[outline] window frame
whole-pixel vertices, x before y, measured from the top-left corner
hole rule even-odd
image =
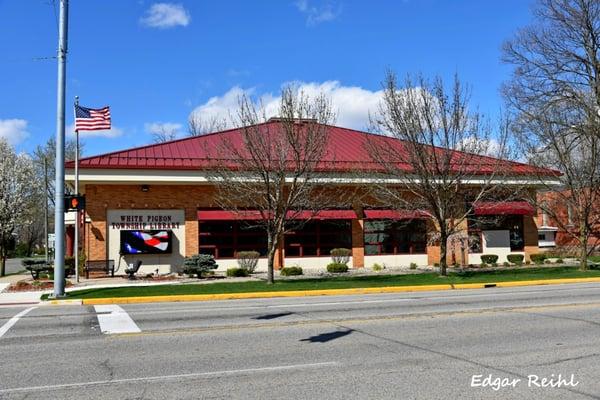
[[[398,225],[394,225],[394,223],[407,223],[407,220],[375,219],[366,219],[363,231],[363,244],[365,251],[365,256],[396,255],[423,255],[427,254],[427,220],[419,219],[410,220],[405,227],[409,232],[413,231],[410,226],[416,222],[424,224],[422,233],[425,235],[423,250],[422,252],[416,251],[417,243],[421,243],[421,241],[409,240],[408,243],[409,252],[402,252],[398,250],[401,248],[401,243],[407,244],[399,240]],[[392,244],[393,252],[387,252],[384,250],[385,246],[385,242],[381,241],[375,242],[371,241],[367,241],[367,234],[382,234],[389,235]],[[387,229],[371,229],[367,228],[367,223],[377,221],[392,222],[391,227],[395,226],[394,233]],[[377,246],[377,253],[367,253],[367,246]]]

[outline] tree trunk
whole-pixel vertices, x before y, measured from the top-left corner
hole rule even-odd
[[[448,238],[446,233],[441,231],[440,236],[440,275],[443,276],[447,276],[447,244]]]
[[[267,243],[268,252],[267,257],[268,255],[268,263],[267,280],[267,284],[274,284],[274,259],[275,257],[276,245],[274,245],[274,241],[271,234],[269,232],[268,235],[268,245]]]
[[[588,256],[587,248],[588,238],[587,236],[584,232],[580,237],[580,270],[587,270],[588,268],[587,256]]]
[[[5,275],[6,256],[5,252],[3,247],[1,248],[0,249],[0,277],[4,277]]]

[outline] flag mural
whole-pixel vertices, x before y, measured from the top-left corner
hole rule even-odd
[[[83,131],[106,130],[111,128],[111,118],[109,106],[98,109],[86,108],[75,104],[75,131]]]

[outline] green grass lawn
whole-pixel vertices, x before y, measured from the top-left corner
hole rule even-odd
[[[269,285],[262,281],[236,282],[219,282],[201,285],[189,284],[170,284],[151,286],[90,289],[79,290],[68,293],[68,298],[78,298],[82,299],[116,297],[174,295],[211,294],[274,291],[334,289],[420,285],[470,283],[490,283],[504,281],[593,277],[600,277],[600,271],[581,271],[573,267],[555,267],[551,268],[527,268],[499,270],[490,272],[482,271],[471,271],[463,274],[451,273],[445,278],[440,276],[436,273],[428,273],[404,275],[344,276],[337,277],[290,280],[279,280],[273,285]]]

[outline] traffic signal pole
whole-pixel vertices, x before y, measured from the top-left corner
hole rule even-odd
[[[54,266],[54,285],[53,298],[60,298],[65,296],[65,237],[64,208],[65,172],[64,166],[65,156],[64,152],[65,148],[65,100],[66,78],[67,37],[68,21],[68,0],[60,0],[59,37],[57,57],[58,61],[57,100],[56,130],[55,185],[55,243]]]
[[[76,214],[74,230],[74,256],[75,272],[76,282],[79,282],[79,233],[80,215],[80,211],[78,207],[75,212]],[[75,195],[79,197],[79,173],[78,169],[79,157],[79,133],[77,129],[75,130],[76,138],[75,167]],[[79,103],[79,99],[77,95],[75,98],[75,103],[76,107]]]

